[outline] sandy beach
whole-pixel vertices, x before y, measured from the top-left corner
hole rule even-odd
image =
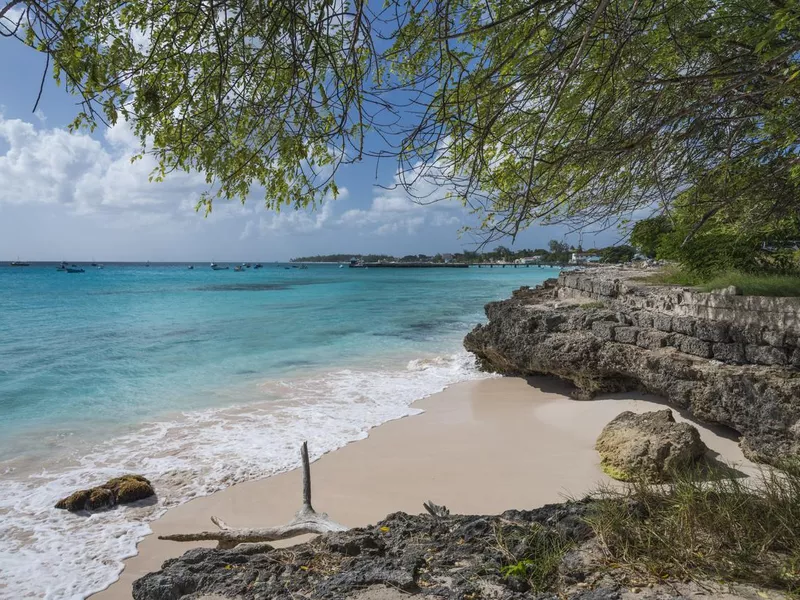
[[[387,423],[372,430],[368,437],[322,457],[312,465],[313,506],[349,527],[374,523],[395,510],[418,514],[427,499],[448,506],[453,513],[496,514],[510,508],[530,508],[586,494],[608,478],[602,473],[594,446],[597,435],[610,420],[625,409],[640,412],[665,408],[658,398],[634,394],[613,395],[586,402],[568,399],[566,385],[551,379],[496,378],[458,384],[414,404],[425,413]],[[243,483],[172,509],[152,524],[153,533],[138,545],[138,555],[127,560],[120,580],[92,598],[100,600],[129,600],[133,581],[200,543],[184,544],[157,540],[157,535],[211,529],[210,517],[215,514],[233,526],[268,526],[288,521],[300,505],[300,472],[296,470],[261,480]],[[744,458],[731,431],[696,424],[706,445],[721,459],[748,473],[757,468]],[[676,420],[689,420],[675,410]]]

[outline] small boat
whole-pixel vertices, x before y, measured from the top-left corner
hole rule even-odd
[[[96,269],[98,269],[99,270],[104,268],[105,267],[101,264],[97,264],[96,266],[95,264]]]
[[[244,267],[242,266],[235,266],[233,270],[236,272],[240,272],[244,271]]]
[[[62,261],[59,266],[59,267],[55,270],[65,272],[67,268],[67,263],[63,261]]]
[[[65,269],[67,273],[83,273],[86,271],[82,268],[77,268],[76,269],[74,265],[72,267],[68,267]]]
[[[190,265],[186,268],[189,270],[193,270],[194,268],[194,266],[192,265]]]
[[[145,265],[145,267],[150,267],[151,265],[150,266],[150,261],[147,261]]]
[[[342,264],[340,264],[338,268],[340,269],[344,268],[344,265]]]
[[[11,261],[10,264],[11,267],[26,267],[30,266],[30,263],[24,262],[19,260],[18,256],[16,261]]]
[[[259,263],[256,263],[253,268],[256,269],[264,268],[263,267],[263,265]]]

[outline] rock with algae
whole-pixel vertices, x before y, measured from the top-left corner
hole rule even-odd
[[[150,482],[142,475],[129,474],[111,480],[99,486],[84,490],[77,491],[56,503],[55,508],[68,510],[72,512],[83,511],[95,511],[110,508],[118,504],[129,503],[152,496],[156,494]]]
[[[596,442],[596,449],[601,457],[601,466],[608,475],[616,479],[627,481],[639,478],[656,482],[668,480],[671,474],[694,464],[705,455],[707,448],[700,438],[698,430],[688,423],[677,423],[670,409],[637,414],[630,411],[622,412],[604,428]]]

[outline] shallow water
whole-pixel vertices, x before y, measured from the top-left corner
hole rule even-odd
[[[298,442],[306,438],[315,457],[365,435],[369,427],[413,413],[410,403],[456,382],[484,376],[474,370],[471,358],[460,348],[464,333],[483,319],[483,303],[507,297],[519,285],[532,285],[558,273],[550,269],[340,269],[335,265],[312,265],[303,270],[274,265],[242,272],[213,271],[203,264],[188,271],[185,265],[110,265],[81,274],[58,273],[52,264],[23,268],[0,267],[0,587],[0,598],[81,598],[113,582],[121,567],[121,559],[134,553],[136,541],[150,531],[147,522],[170,506],[242,481],[295,467]],[[51,508],[60,496],[130,470],[151,477],[158,491],[158,501],[83,517]]]

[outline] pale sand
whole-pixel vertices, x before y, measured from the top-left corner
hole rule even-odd
[[[631,394],[584,402],[567,399],[565,386],[549,379],[498,378],[460,384],[416,403],[424,414],[390,422],[373,429],[367,438],[324,456],[312,465],[313,505],[349,527],[375,523],[392,511],[420,513],[425,499],[448,506],[453,513],[494,514],[512,508],[531,508],[562,500],[567,496],[580,497],[608,479],[600,470],[594,443],[604,425],[625,409],[637,412],[665,408],[656,398]],[[132,581],[159,568],[163,561],[200,545],[159,541],[156,535],[212,529],[209,518],[215,514],[234,526],[268,526],[289,521],[300,502],[300,471],[292,471],[262,480],[243,483],[207,497],[197,499],[173,509],[151,525],[154,533],[140,543],[138,555],[128,560],[119,581],[93,599],[130,599]],[[736,442],[725,432],[698,426],[705,443],[724,460],[748,473],[757,467],[744,458]],[[685,419],[675,411],[676,420]]]

